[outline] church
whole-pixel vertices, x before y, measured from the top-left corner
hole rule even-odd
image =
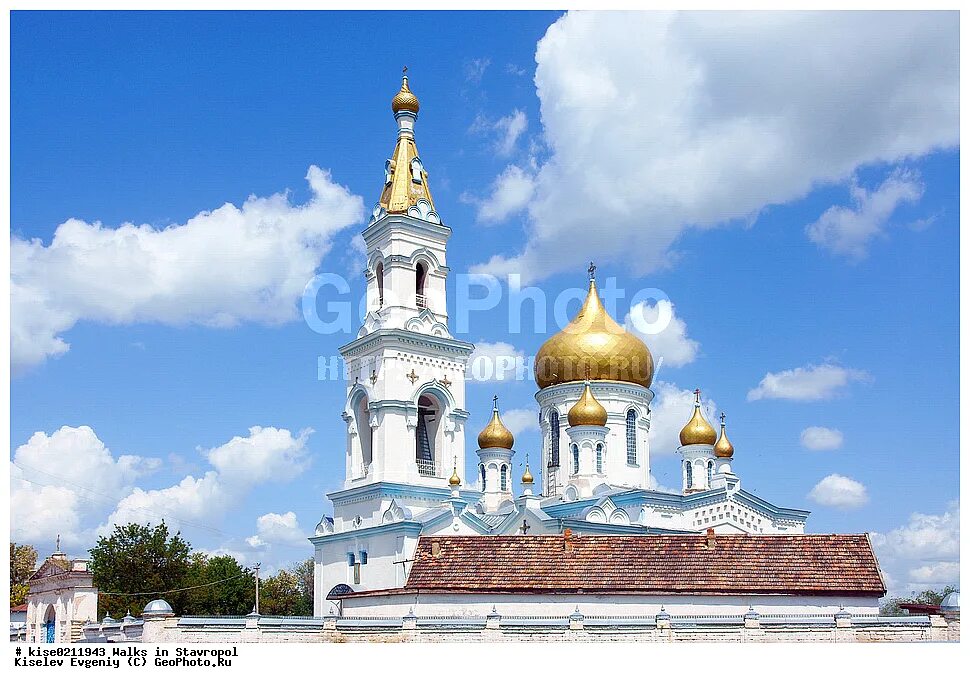
[[[525,593],[546,582],[554,593],[583,592],[582,570],[573,589],[560,585],[571,569],[559,564],[589,552],[624,558],[630,568],[654,565],[674,582],[661,587],[649,576],[628,573],[603,595],[631,590],[667,596],[651,609],[706,585],[697,595],[720,595],[718,605],[748,606],[759,591],[780,605],[837,606],[851,597],[856,608],[874,612],[885,588],[867,536],[804,535],[808,511],[777,505],[745,490],[735,466],[735,448],[728,436],[724,414],[713,420],[702,409],[699,389],[680,435],[681,493],[655,490],[650,468],[651,390],[655,362],[646,343],[612,319],[601,301],[591,263],[586,299],[575,318],[537,350],[534,371],[542,448],[538,462],[526,462],[517,493],[513,489],[514,435],[502,422],[496,396],[487,419],[473,421],[465,399],[465,370],[474,345],[450,334],[446,301],[448,227],[436,211],[426,168],[417,149],[415,131],[420,105],[405,76],[390,105],[397,124],[396,145],[384,168],[384,186],[362,237],[366,245],[367,313],[355,340],[339,348],[349,372],[342,417],[346,425],[345,480],[341,489],[330,494],[334,515],[322,517],[311,538],[315,563],[315,616],[322,617],[339,605],[341,610],[404,610],[414,601],[400,595],[435,585],[429,562],[450,577],[465,576],[464,582],[440,587],[445,611],[493,604],[493,598],[467,598],[462,608],[453,596],[502,590],[488,581],[506,570],[506,589],[519,580]],[[765,564],[767,575],[745,577],[730,568]],[[718,547],[723,554],[717,562],[695,563],[693,556]],[[810,582],[825,599],[804,599]],[[799,575],[781,572],[772,584],[772,573],[786,566],[798,568]],[[563,555],[551,565],[542,561],[552,550]],[[823,569],[817,566],[820,553],[832,559]],[[477,472],[474,481],[463,480],[467,471]],[[541,472],[541,486],[536,485],[533,468]],[[477,432],[476,450],[466,437]],[[712,609],[712,599],[694,600]],[[778,594],[803,596],[778,601]],[[509,561],[491,568],[500,556]],[[861,571],[858,586],[849,580]]]

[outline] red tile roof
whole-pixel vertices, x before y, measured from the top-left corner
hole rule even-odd
[[[13,607],[12,606],[10,610],[12,614],[13,613],[27,612],[27,608],[28,610],[27,604],[23,604]]]
[[[561,593],[809,594],[884,596],[886,590],[867,535],[831,535],[734,535],[702,536],[674,535],[630,536],[433,536],[420,538],[405,590],[460,592]]]

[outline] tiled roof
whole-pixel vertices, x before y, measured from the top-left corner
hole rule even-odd
[[[808,594],[885,595],[885,588],[867,535],[732,535],[574,536],[421,536],[405,589],[464,592],[560,593],[565,592],[728,594]]]
[[[10,610],[12,614],[13,613],[27,612],[27,604],[24,604],[13,607],[12,606]]]

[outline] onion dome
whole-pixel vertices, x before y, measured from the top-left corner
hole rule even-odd
[[[700,404],[700,390],[696,389],[695,396],[694,411],[692,417],[680,432],[680,442],[682,446],[693,445],[714,445],[717,439],[717,433],[704,416]]]
[[[448,481],[449,485],[454,486],[459,486],[461,483],[461,478],[457,472],[457,468],[455,468],[451,476]]]
[[[400,91],[396,94],[392,100],[391,105],[392,110],[395,114],[401,111],[408,111],[417,114],[419,110],[419,102],[416,96],[410,91],[406,74],[406,68],[405,68]]]
[[[571,427],[582,426],[605,426],[607,421],[607,411],[593,395],[588,381],[586,381],[583,393],[579,399],[569,410],[567,416],[568,422]]]
[[[722,412],[720,416],[721,423],[720,424],[720,435],[714,447],[714,455],[721,458],[731,458],[734,454],[734,448],[726,434],[725,421],[725,414]]]
[[[497,405],[497,395],[493,399],[493,413],[490,421],[478,436],[478,444],[480,449],[493,448],[497,448],[512,449],[514,442],[514,436],[501,421]]]
[[[526,467],[521,479],[521,483],[525,485],[530,485],[534,483],[534,478],[529,468],[528,462],[526,463]]]
[[[577,316],[565,327],[541,346],[536,356],[534,368],[535,379],[540,388],[573,381],[594,380],[607,380],[629,382],[649,387],[653,378],[654,366],[652,356],[644,342],[617,323],[608,313],[600,300],[593,275],[595,268],[591,263],[588,294]]]

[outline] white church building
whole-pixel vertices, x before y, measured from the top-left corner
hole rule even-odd
[[[419,103],[405,78],[391,105],[398,126],[396,146],[385,166],[385,184],[363,237],[366,244],[367,313],[356,339],[339,349],[350,372],[342,418],[346,424],[346,474],[342,489],[329,494],[334,514],[323,516],[312,537],[315,565],[314,613],[318,618],[331,613],[332,607],[407,610],[402,596],[420,562],[424,578],[444,548],[469,566],[514,549],[526,568],[550,548],[536,540],[514,545],[516,536],[559,537],[562,552],[591,543],[586,537],[608,536],[611,548],[643,558],[690,545],[734,553],[732,562],[750,563],[778,552],[810,574],[819,554],[803,534],[809,511],[776,505],[745,490],[734,468],[734,447],[728,438],[722,413],[718,433],[701,406],[700,392],[680,434],[681,493],[671,493],[651,488],[650,445],[653,358],[645,343],[614,321],[602,304],[591,265],[587,297],[575,319],[541,346],[535,358],[536,400],[542,443],[541,461],[526,465],[518,494],[513,491],[512,470],[514,435],[502,424],[496,399],[489,420],[473,421],[465,400],[465,371],[474,344],[453,337],[449,329],[446,297],[448,228],[439,218],[429,187],[429,177],[414,140]],[[789,581],[758,588],[777,606],[838,607],[849,598],[858,609],[875,611],[884,589],[867,537],[829,535],[826,553],[835,558],[861,553],[867,574],[864,587],[833,584],[808,597]],[[706,593],[696,585],[655,586],[641,575],[639,589],[656,613],[655,604],[720,604],[745,609],[754,601],[744,575],[732,578],[723,574]],[[468,585],[453,585],[439,609],[456,611],[458,603],[494,605],[493,597],[454,597],[499,590],[501,586],[478,587],[470,577]],[[709,534],[753,537],[751,541],[711,542]],[[496,537],[478,545],[442,537]],[[475,451],[465,442],[468,429],[478,433]],[[852,573],[833,559],[833,576]],[[541,488],[535,485],[531,466],[541,471]],[[474,481],[462,480],[468,470],[478,473]]]

